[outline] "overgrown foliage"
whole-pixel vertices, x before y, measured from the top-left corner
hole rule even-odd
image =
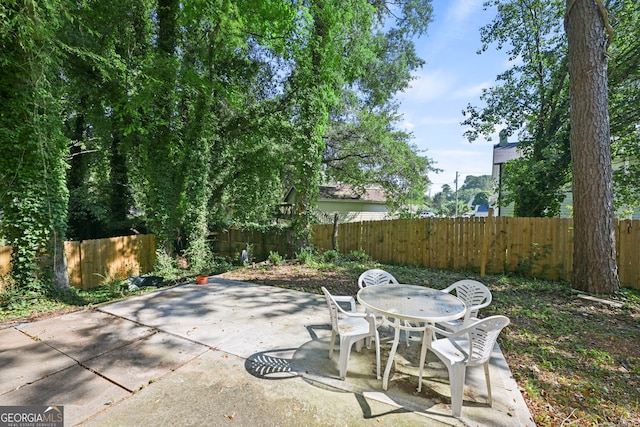
[[[26,288],[42,286],[41,281],[63,288],[68,286],[62,248],[65,234],[68,196],[65,177],[67,142],[62,133],[63,123],[60,113],[60,90],[56,85],[58,70],[59,48],[55,43],[56,32],[60,25],[59,8],[63,7],[62,1],[46,0],[41,2],[23,1],[0,4],[0,42],[2,49],[0,60],[0,146],[2,153],[0,160],[0,233],[12,247],[11,276],[17,286]]]
[[[2,43],[0,97],[3,112],[0,121],[3,155],[0,160],[2,236],[14,249],[13,273],[19,288],[47,275],[60,282],[48,266],[53,265],[63,272],[61,244],[67,238],[78,240],[141,232],[153,232],[162,251],[170,258],[185,257],[193,265],[208,257],[206,239],[212,225],[230,221],[273,223],[276,206],[289,188],[296,187],[299,196],[293,222],[301,248],[309,242],[308,230],[318,185],[322,179],[338,179],[359,185],[383,184],[393,205],[407,204],[426,188],[429,161],[410,144],[410,136],[395,129],[399,121],[393,95],[408,86],[412,72],[424,63],[415,53],[411,37],[425,32],[431,16],[430,2],[308,1],[216,0],[212,2],[168,0],[89,2],[19,0],[0,5],[0,39]],[[370,160],[359,162],[332,157],[332,175],[322,164],[329,157],[326,141],[331,139],[333,151],[357,155],[357,145]],[[358,130],[335,141],[330,130],[341,126]],[[368,170],[363,176],[334,173],[338,170]]]

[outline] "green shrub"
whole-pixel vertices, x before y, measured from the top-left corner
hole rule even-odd
[[[365,251],[361,250],[353,250],[344,256],[345,260],[353,262],[366,263],[370,262],[373,260],[371,258]]]
[[[334,263],[339,260],[340,256],[339,252],[335,250],[329,250],[325,252],[324,251],[323,258],[324,256],[324,261],[330,263]]]
[[[154,274],[163,277],[177,277],[179,274],[179,270],[177,266],[176,261],[162,250],[157,250],[156,255],[155,262],[153,270]]]
[[[278,265],[282,263],[283,262],[283,258],[282,257],[278,252],[270,251],[268,258],[268,261],[272,263],[274,265]]]
[[[309,265],[315,265],[316,262],[315,257],[315,252],[312,248],[308,247],[310,248],[304,248],[299,251],[301,252],[296,253],[296,257],[302,264]]]

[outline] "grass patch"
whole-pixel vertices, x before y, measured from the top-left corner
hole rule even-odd
[[[165,281],[157,286],[152,286],[136,289],[130,288],[127,280],[112,280],[98,287],[86,290],[80,290],[73,287],[63,291],[54,289],[50,286],[40,286],[20,291],[10,288],[0,294],[0,322],[34,321],[61,312],[68,312],[86,308],[128,297],[154,291],[161,288],[174,285],[176,281]]]

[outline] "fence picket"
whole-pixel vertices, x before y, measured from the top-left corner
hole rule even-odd
[[[555,280],[571,280],[573,252],[573,220],[564,218],[529,218],[493,217],[490,223],[484,218],[434,218],[388,221],[368,221],[358,223],[363,231],[362,248],[373,258],[384,263],[420,265],[428,268],[473,270],[479,271],[482,258],[482,241],[488,232],[486,272],[492,274],[524,273],[537,277]],[[640,290],[640,253],[636,249],[640,244],[640,221],[632,220],[630,229],[624,224],[619,226],[617,244],[620,278],[622,286]],[[314,230],[322,230],[327,225],[314,225]],[[318,240],[314,245],[320,250],[325,249]]]
[[[428,268],[480,271],[484,239],[487,232],[486,272],[490,274],[527,273],[541,278],[571,280],[573,253],[573,219],[493,217],[490,222],[483,218],[468,219],[434,218],[344,223],[339,225],[338,243],[341,254],[361,249],[374,259],[383,263],[418,265]],[[152,235],[140,235],[94,241],[64,242],[71,285],[85,289],[100,284],[105,275],[124,278],[128,273],[143,274],[152,270],[155,257],[155,243]],[[216,254],[233,256],[253,244],[254,257],[259,260],[267,258],[270,249],[290,257],[294,250],[290,231],[272,233],[267,235],[235,229],[212,234],[211,244]],[[621,286],[640,290],[640,220],[616,221],[617,259]],[[314,246],[320,250],[332,249],[333,224],[318,224],[313,226]],[[10,261],[10,247],[0,247],[0,274],[8,274]]]

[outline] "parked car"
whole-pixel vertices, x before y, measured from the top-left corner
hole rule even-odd
[[[425,211],[419,213],[419,218],[435,218],[436,216],[437,215],[432,212]]]

